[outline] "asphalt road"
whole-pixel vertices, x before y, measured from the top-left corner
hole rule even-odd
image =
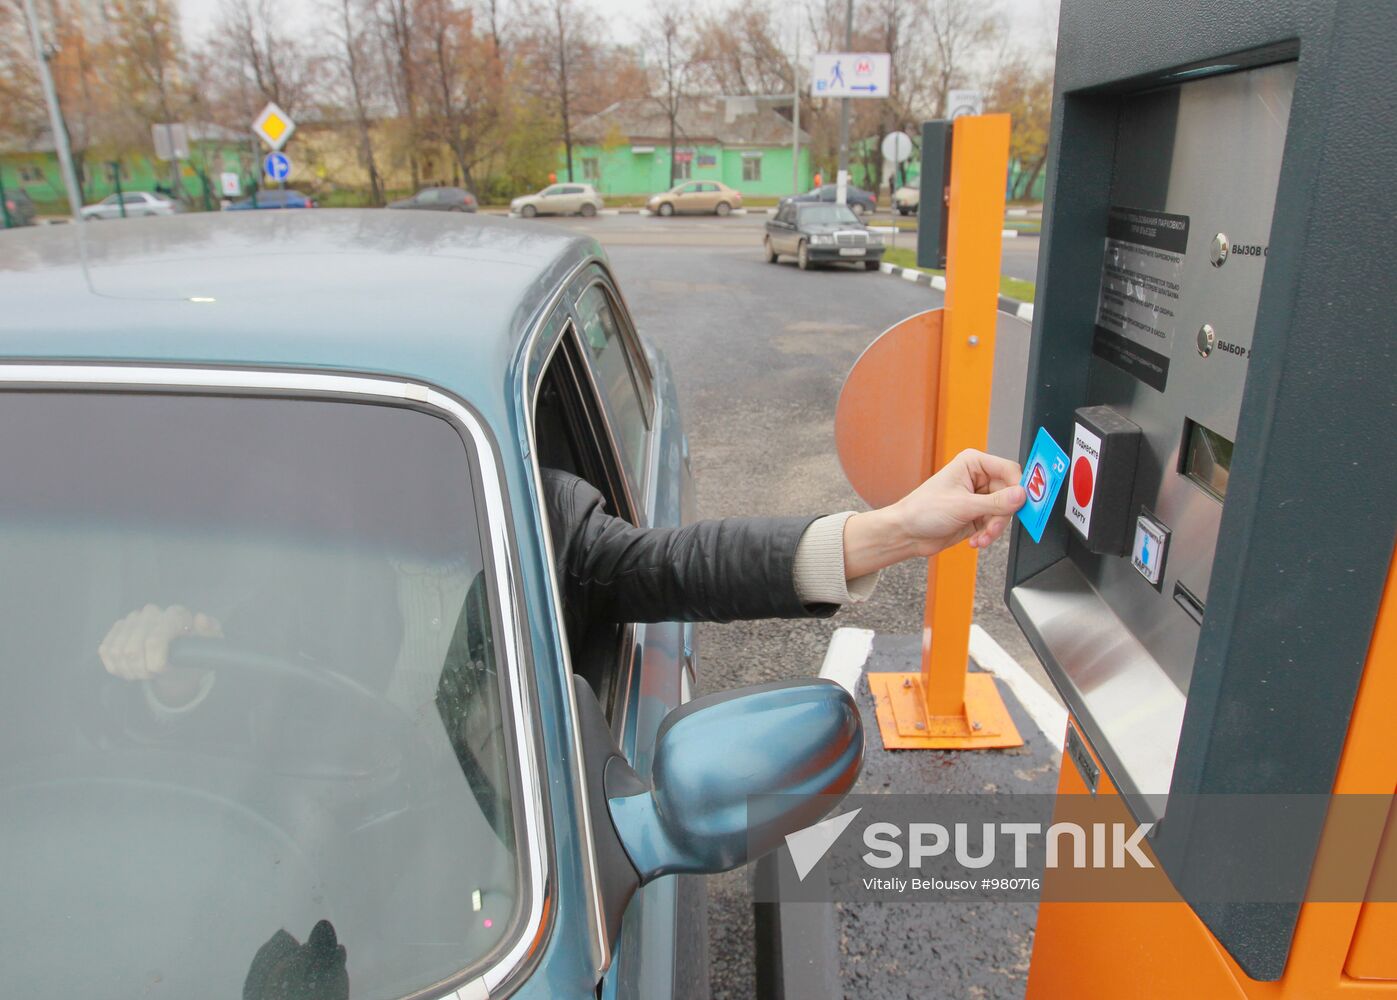
[[[620,286],[642,333],[667,354],[675,372],[690,442],[700,510],[705,517],[768,513],[832,512],[862,507],[843,476],[833,444],[833,412],[844,377],[859,354],[882,330],[911,314],[942,305],[941,293],[878,273],[839,266],[802,273],[792,264],[766,265],[760,252],[760,217],[717,219],[658,219],[635,216],[604,216],[591,220],[565,220],[562,225],[595,233],[610,254]],[[920,634],[926,564],[916,561],[886,571],[872,600],[825,621],[769,621],[700,626],[700,693],[817,672],[834,628],[859,625],[890,636]],[[713,996],[735,1000],[753,996],[752,908],[747,871],[710,878],[709,932]],[[1041,677],[1036,661],[1004,607],[1002,593],[1007,545],[1002,541],[981,557],[976,599],[976,620],[1010,652]],[[1028,329],[1020,323],[999,337],[995,424],[1005,428],[1012,451],[1018,419],[1021,396],[997,386],[1022,387]]]

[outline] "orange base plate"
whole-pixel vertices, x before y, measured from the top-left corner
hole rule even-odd
[[[1015,747],[1024,744],[991,675],[986,673],[966,673],[965,679],[963,715],[927,716],[920,673],[869,673],[868,678],[885,749],[982,749]]]

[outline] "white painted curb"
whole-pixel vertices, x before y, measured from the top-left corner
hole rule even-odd
[[[833,680],[853,695],[870,653],[874,635],[874,630],[851,627],[837,628],[832,636],[819,674],[821,678]]]
[[[1044,688],[978,624],[971,623],[969,639],[969,655],[976,665],[1005,683],[1048,741],[1050,746],[1060,748],[1064,742],[1067,723],[1067,710]],[[875,636],[874,630],[852,627],[835,629],[818,676],[833,680],[853,695],[866,665]]]
[[[970,628],[969,651],[971,659],[982,669],[994,675],[1008,686],[1052,746],[1060,748],[1064,742],[1067,723],[1067,711],[1056,699],[1028,674],[1018,662],[1011,656],[979,625],[972,623]]]

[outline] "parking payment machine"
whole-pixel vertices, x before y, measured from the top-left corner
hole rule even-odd
[[[1049,169],[1022,451],[1043,427],[1069,457],[1066,479],[1040,542],[1015,528],[1005,598],[1070,709],[1061,793],[1115,795],[1136,822],[1151,824],[1149,847],[1180,896],[1176,903],[1048,902],[1040,910],[1029,997],[1330,996],[1342,990],[1397,989],[1397,903],[1378,897],[1306,902],[1334,792],[1391,796],[1397,783],[1397,597],[1388,586],[1397,508],[1393,295],[1397,293],[1393,186],[1397,160],[1397,14],[1389,0],[1063,0]],[[1347,859],[1377,873],[1397,869],[1397,815],[1386,834],[1353,841]],[[1197,803],[1221,796],[1254,796],[1265,831],[1221,821]],[[1233,898],[1207,887],[1256,887]]]

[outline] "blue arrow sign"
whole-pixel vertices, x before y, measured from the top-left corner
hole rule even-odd
[[[272,180],[280,182],[287,179],[291,170],[291,161],[286,155],[280,152],[272,152],[265,157],[264,168],[266,175]]]
[[[867,85],[854,85],[849,88],[854,91],[866,91],[871,93],[876,92],[878,88],[876,84],[869,84]]]

